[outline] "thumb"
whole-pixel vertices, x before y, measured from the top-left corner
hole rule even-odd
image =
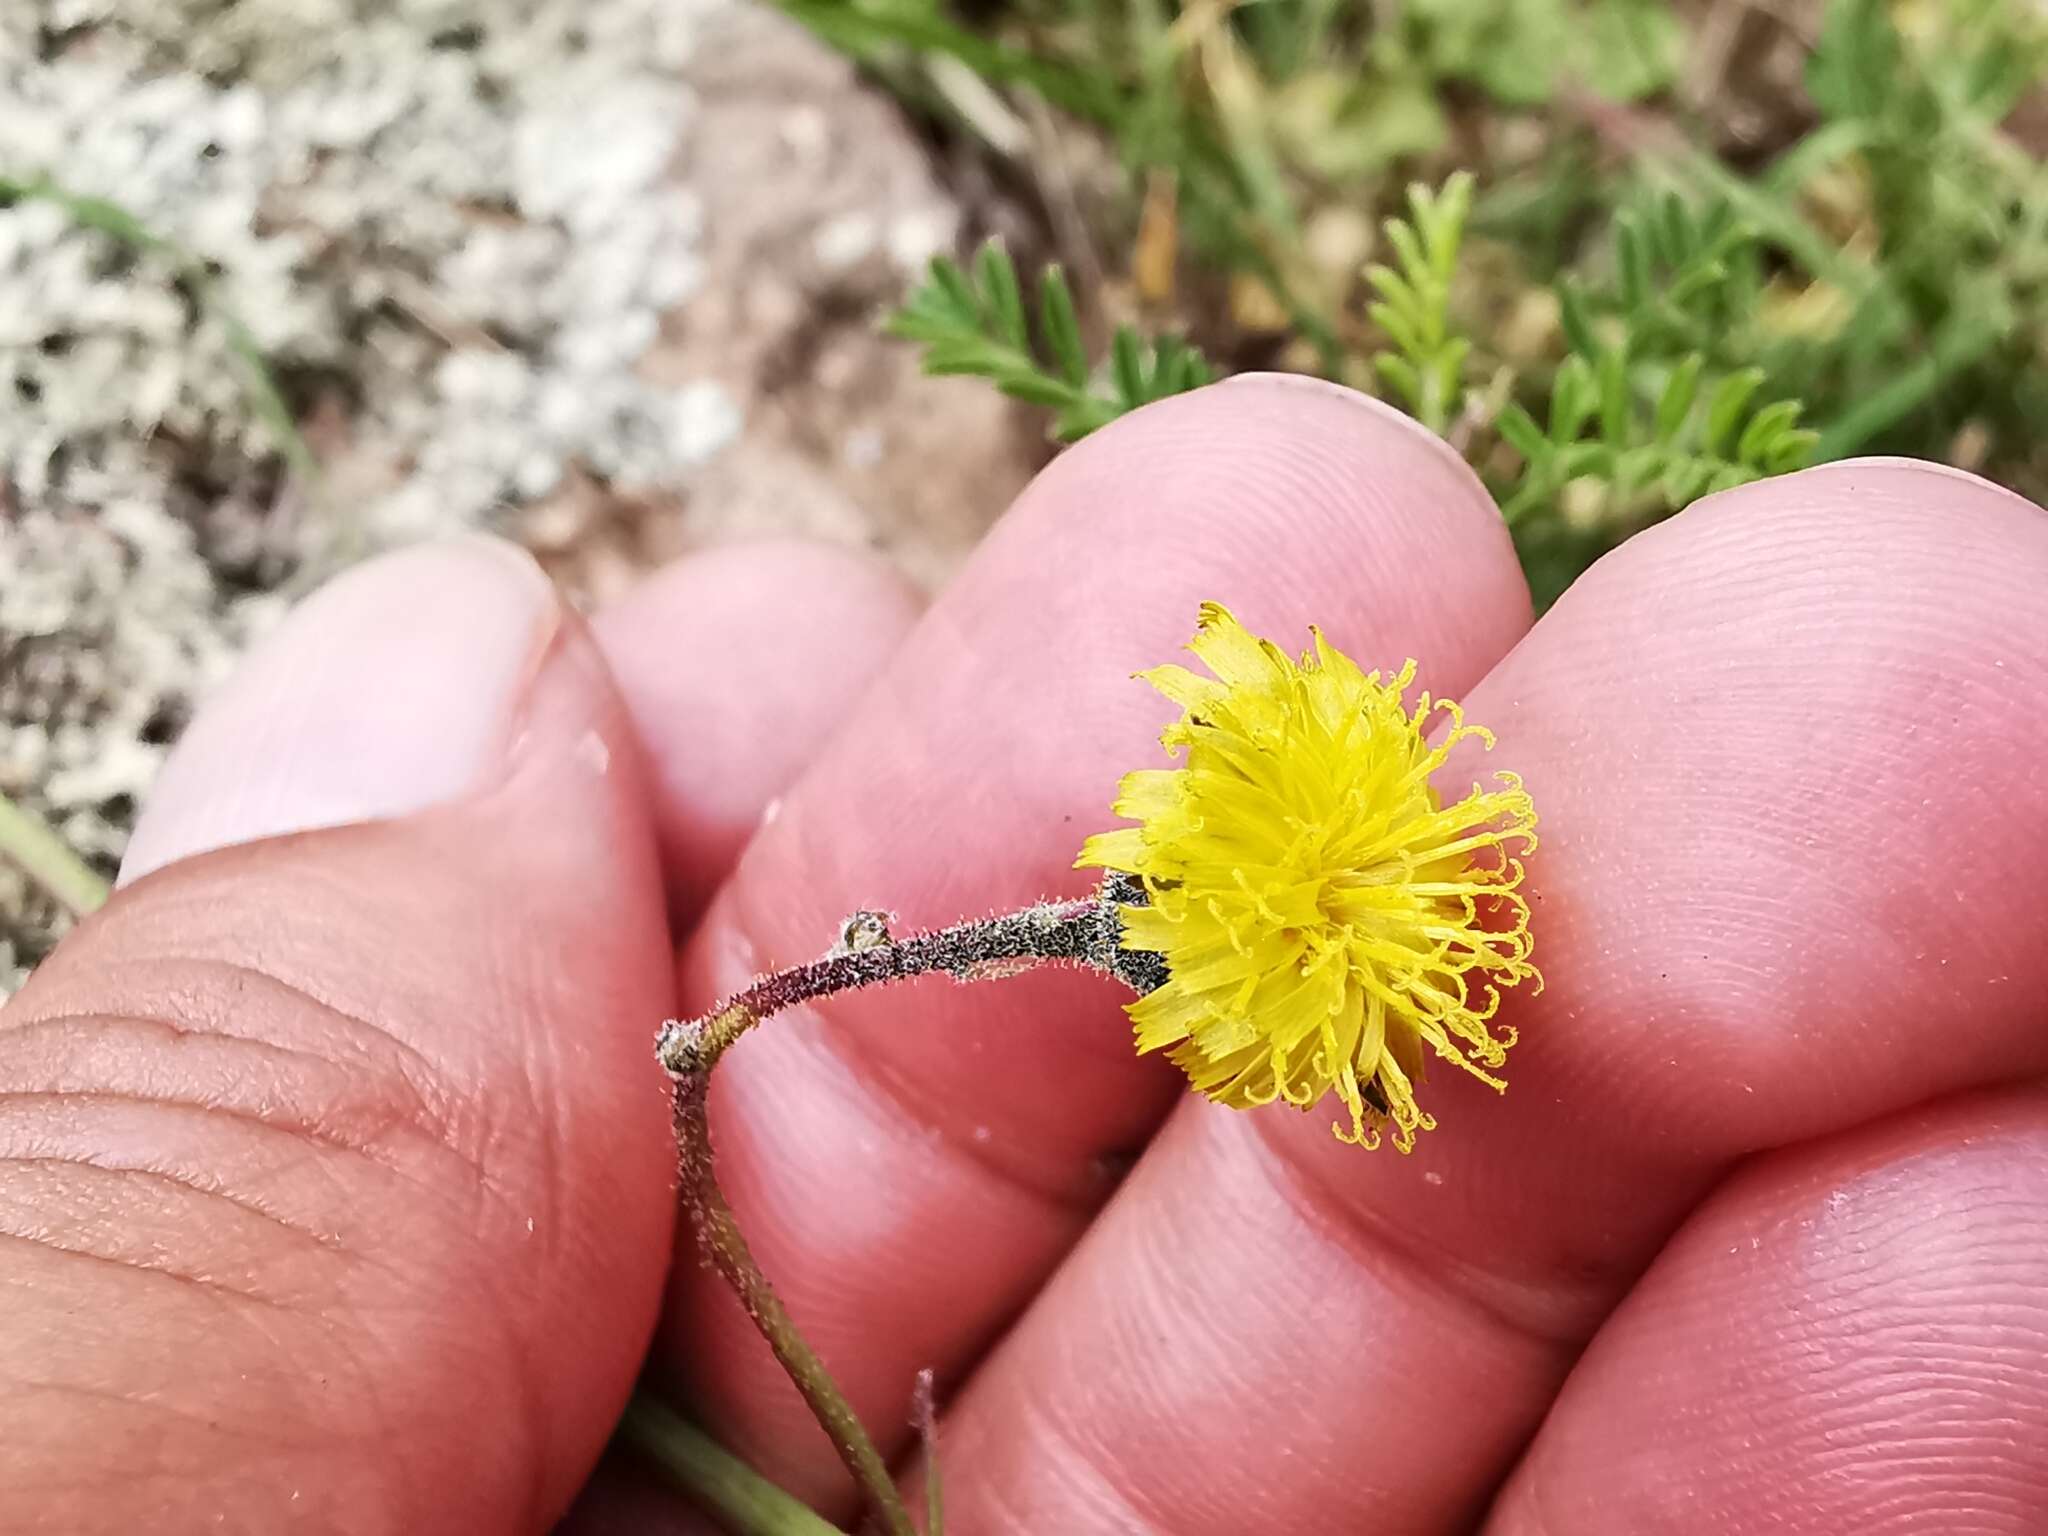
[[[629,1391],[656,1314],[674,1207],[664,1092],[649,1043],[670,1002],[670,953],[642,777],[623,711],[593,644],[533,564],[508,546],[473,540],[411,551],[362,566],[308,601],[198,719],[165,771],[113,901],[65,942],[0,1017],[0,1271],[8,1341],[0,1378],[0,1528],[90,1533],[150,1529],[508,1532],[545,1529],[586,1474]]]

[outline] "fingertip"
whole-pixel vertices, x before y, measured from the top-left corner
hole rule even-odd
[[[1874,455],[1838,460],[1734,487],[1702,499],[1695,508],[1729,507],[1755,502],[1770,506],[1808,501],[1833,504],[1869,497],[1933,509],[1951,505],[1964,510],[1981,507],[2025,511],[2039,517],[2043,510],[2021,494],[1973,472],[1941,462],[1894,455]]]
[[[1318,619],[1344,643],[1347,611],[1371,594],[1370,637],[1398,637],[1398,649],[1365,647],[1371,664],[1396,665],[1413,653],[1439,689],[1467,687],[1528,628],[1531,601],[1506,525],[1475,473],[1444,441],[1386,404],[1334,383],[1291,375],[1253,374],[1157,402],[1091,435],[1043,471],[1001,526],[977,565],[1017,555],[1036,564],[1070,551],[1060,585],[1073,597],[1059,608],[1094,607],[1098,629],[1137,623],[1143,657],[1185,638],[1197,597],[1227,600],[1253,630],[1293,643]],[[1184,607],[1169,609],[1155,600],[1162,588],[1188,591]]]
[[[861,551],[795,539],[724,546],[684,559],[658,572],[594,620],[596,632],[650,759],[655,787],[655,813],[672,900],[684,912],[699,909],[761,820],[865,690],[870,680],[916,621],[921,601],[912,585],[885,561]]]
[[[1320,397],[1349,411],[1369,414],[1396,432],[1409,434],[1419,445],[1438,460],[1454,479],[1464,481],[1482,504],[1490,501],[1481,482],[1464,457],[1446,440],[1413,417],[1386,402],[1339,383],[1311,375],[1256,371],[1231,376],[1222,382],[1234,389],[1255,390],[1271,396],[1277,404],[1290,399],[1296,404],[1309,397]]]
[[[2048,516],[2016,494],[1945,466],[1891,459],[1839,462],[1719,493],[1621,546],[1579,581],[1469,701],[1526,777],[1543,815],[1544,846],[1530,865],[1549,991],[1521,1006],[1537,1023],[1569,1023],[1557,1049],[1532,1054],[1528,1073],[1586,1073],[1564,1087],[1581,1094],[1631,1060],[1625,1099],[1630,1126],[1708,1162],[1896,1105],[1902,1095],[1957,1088],[2036,1068],[2039,1032],[2004,999],[2040,973],[2023,924],[2014,919],[2042,890],[2039,828],[2012,808],[2031,803],[2047,738],[2040,702],[2048,693]],[[1939,1053],[1914,1049],[1908,1019],[1958,1020]],[[1601,1041],[1582,1057],[1562,1041]]]
[[[486,778],[565,616],[554,589],[529,555],[499,539],[470,535],[403,548],[366,562],[333,579],[293,611],[206,703],[161,773],[123,859],[124,884],[183,858],[271,836],[398,816],[456,798]]]
[[[34,1425],[56,1524],[83,1532],[205,1519],[267,1530],[288,1516],[330,1528],[527,1529],[566,1506],[600,1452],[645,1354],[672,1240],[674,1154],[651,1030],[673,1008],[668,941],[636,743],[595,644],[531,568],[503,548],[427,551],[365,568],[273,648],[194,732],[187,785],[152,869],[71,935],[7,1009],[0,1038],[0,1161],[35,1154],[47,1245],[8,1245],[1,1278],[48,1389],[24,1377],[0,1388],[0,1444]],[[77,1330],[64,1320],[102,1314],[127,1320],[120,1330]],[[477,1402],[505,1406],[496,1433],[477,1433]],[[152,1448],[142,1467],[119,1450],[140,1434]],[[99,1245],[88,1267],[66,1245]],[[260,1477],[243,1452],[266,1445]]]
[[[817,953],[855,907],[889,907],[909,929],[1086,889],[1071,867],[1083,837],[1108,824],[1119,778],[1157,757],[1162,702],[1130,674],[1174,656],[1189,639],[1202,600],[1225,601],[1253,630],[1299,650],[1312,623],[1366,666],[1418,661],[1424,686],[1456,694],[1480,678],[1526,629],[1530,599],[1500,515],[1468,469],[1420,429],[1345,390],[1255,378],[1163,400],[1116,422],[1065,452],[1034,481],[895,656],[874,693],[793,788],[778,823],[758,837],[685,954],[684,998],[708,1003],[762,968]],[[1017,1312],[1174,1100],[1172,1067],[1130,1050],[1130,1023],[1099,980],[1051,969],[992,990],[927,987],[821,1002],[736,1054],[711,1109],[729,1194],[765,1269],[790,1276],[783,1298],[808,1332],[833,1346],[835,1372],[856,1407],[898,1426],[918,1367],[961,1371]],[[713,1303],[699,1269],[679,1266],[666,1353],[686,1363],[700,1402],[778,1479],[819,1499],[845,1498],[844,1477],[821,1437],[791,1434],[803,1411],[734,1309]],[[888,1219],[849,1220],[854,1188],[889,1191]],[[939,1272],[903,1256],[940,1249],[961,1258]],[[899,1323],[878,1333],[868,1322],[880,1310]]]
[[[1706,555],[1708,573],[1769,580],[1775,570],[1804,578],[1827,571],[1842,585],[1870,576],[1894,585],[1905,598],[1914,594],[1924,573],[1939,577],[1980,555],[1988,541],[2012,542],[2039,558],[2048,558],[2048,514],[2020,494],[1969,472],[1935,462],[1898,457],[1873,457],[1838,461],[1720,491],[1622,545],[1593,568],[1583,586],[1595,592],[1622,571],[1663,561],[1667,551],[1682,551],[1683,566],[1696,569]],[[1585,600],[1576,587],[1565,601]]]
[[[2039,1532],[2048,1513],[2048,1462],[2033,1452],[2048,1424],[2048,1372],[2040,1367],[2048,1334],[2048,1100],[2032,1088],[1948,1100],[1808,1144],[1770,1152],[1743,1168],[1691,1215],[1581,1357],[1485,1528],[1488,1536],[1606,1536],[1678,1528],[1708,1536],[1745,1532]]]

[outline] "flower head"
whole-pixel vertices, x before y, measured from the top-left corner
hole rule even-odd
[[[1203,1095],[1238,1108],[1284,1099],[1306,1110],[1334,1089],[1349,1112],[1339,1138],[1374,1147],[1385,1124],[1402,1152],[1433,1122],[1413,1093],[1431,1054],[1502,1090],[1499,1072],[1515,1033],[1491,1023],[1501,988],[1535,976],[1519,855],[1535,847],[1533,803],[1511,773],[1447,806],[1430,780],[1459,740],[1492,736],[1464,722],[1458,706],[1423,694],[1411,710],[1402,701],[1416,670],[1412,661],[1390,680],[1364,671],[1312,630],[1313,648],[1297,661],[1249,632],[1221,605],[1205,604],[1190,649],[1214,678],[1169,665],[1141,675],[1185,711],[1161,738],[1182,767],[1135,771],[1123,778],[1113,811],[1140,824],[1089,837],[1076,864],[1135,876],[1146,898],[1120,907],[1123,948],[1163,955],[1167,980],[1129,1005],[1140,1052],[1165,1049]]]

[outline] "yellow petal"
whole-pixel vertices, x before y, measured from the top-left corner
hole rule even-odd
[[[1429,779],[1455,738],[1492,739],[1425,693],[1409,706],[1413,661],[1389,677],[1364,671],[1317,632],[1299,661],[1245,631],[1227,609],[1208,603],[1191,648],[1215,679],[1168,665],[1143,675],[1184,710],[1161,741],[1186,755],[1183,767],[1134,771],[1121,782],[1114,810],[1140,824],[1088,838],[1080,862],[1142,875],[1151,901],[1121,911],[1123,947],[1163,956],[1167,981],[1129,1006],[1140,1050],[1166,1049],[1198,1092],[1237,1108],[1284,1100],[1304,1108],[1333,1093],[1345,1110],[1336,1133],[1371,1147],[1385,1135],[1402,1151],[1435,1122],[1414,1100],[1424,1062],[1437,1057],[1496,1086],[1515,1031],[1492,1018],[1502,989],[1541,979],[1530,959],[1529,902],[1518,892],[1536,821],[1532,803],[1512,775],[1447,807]]]

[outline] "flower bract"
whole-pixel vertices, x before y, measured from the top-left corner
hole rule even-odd
[[[1205,603],[1190,649],[1212,676],[1168,664],[1141,675],[1184,711],[1161,737],[1179,767],[1133,771],[1122,780],[1113,811],[1138,824],[1089,837],[1076,864],[1132,875],[1144,896],[1120,907],[1123,947],[1163,956],[1167,979],[1129,1005],[1140,1052],[1166,1050],[1203,1095],[1238,1108],[1285,1100],[1305,1110],[1334,1091],[1346,1111],[1338,1137],[1377,1146],[1384,1128],[1403,1152],[1434,1122],[1414,1094],[1429,1058],[1449,1063],[1497,1089],[1514,1030],[1493,1022],[1501,988],[1535,978],[1521,856],[1535,847],[1535,809],[1516,775],[1503,772],[1448,805],[1432,780],[1460,740],[1494,741],[1451,703],[1423,694],[1407,705],[1415,663],[1389,678],[1362,669],[1317,633],[1299,660],[1248,632],[1225,607]]]

